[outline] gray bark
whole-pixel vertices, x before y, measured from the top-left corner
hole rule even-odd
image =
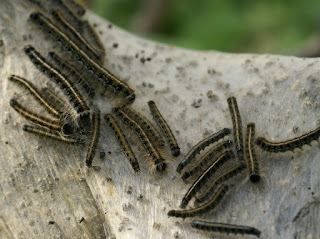
[[[86,148],[65,145],[32,135],[22,131],[21,126],[27,122],[9,106],[9,100],[14,96],[36,109],[40,108],[25,91],[8,81],[8,77],[14,73],[35,82],[40,88],[50,81],[35,68],[23,52],[23,47],[31,43],[45,55],[50,50],[61,52],[60,47],[28,21],[28,15],[37,8],[19,1],[1,0],[0,5],[0,76],[1,96],[0,159],[0,238],[207,238],[211,236],[228,239],[232,236],[201,232],[190,228],[191,219],[168,218],[167,211],[178,207],[183,196],[190,185],[183,182],[175,171],[176,166],[191,147],[204,137],[225,127],[233,127],[226,100],[230,95],[237,98],[244,126],[251,121],[256,123],[257,136],[262,136],[277,141],[296,137],[319,126],[320,110],[320,65],[319,58],[310,59],[272,55],[229,54],[212,51],[208,52],[194,51],[166,45],[140,38],[122,30],[89,12],[84,16],[93,24],[97,24],[97,29],[106,49],[105,66],[129,84],[136,92],[136,100],[132,107],[152,120],[147,105],[148,100],[155,101],[174,132],[182,150],[180,158],[172,158],[167,148],[163,153],[167,159],[169,167],[165,173],[160,174],[150,169],[147,155],[136,137],[130,130],[126,130],[142,169],[140,173],[134,174],[112,133],[102,119],[100,148],[107,153],[103,161],[97,155],[94,160],[94,166],[101,166],[101,171],[85,167]],[[314,141],[311,146],[306,146],[293,152],[272,154],[257,149],[257,155],[261,160],[264,176],[261,183],[252,184],[244,174],[235,179],[236,186],[216,209],[199,218],[256,227],[262,231],[261,238],[320,238],[319,224],[320,144]],[[105,97],[96,97],[95,102],[105,114],[112,108]]]

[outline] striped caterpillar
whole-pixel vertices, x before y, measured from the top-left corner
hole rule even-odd
[[[233,124],[233,130],[235,145],[236,150],[238,159],[241,161],[244,160],[244,152],[243,141],[242,128],[242,124],[241,117],[236,98],[234,97],[229,97],[227,100],[228,105],[230,113],[232,118]]]
[[[255,124],[253,123],[249,123],[247,126],[247,132],[246,147],[246,151],[247,161],[248,165],[249,175],[251,182],[259,182],[260,180],[260,168],[257,156],[256,156],[254,147],[255,135]]]
[[[320,136],[320,125],[318,128],[298,137],[284,141],[280,142],[272,142],[262,137],[257,138],[255,142],[258,146],[260,146],[263,150],[276,153],[279,152],[293,151],[294,149],[299,148],[307,144],[309,144],[313,141],[318,139]]]
[[[229,188],[227,185],[221,185],[211,200],[199,207],[191,209],[185,210],[172,210],[168,212],[168,216],[175,217],[180,217],[184,219],[187,217],[192,217],[200,215],[209,211],[214,208],[220,203],[227,192]]]
[[[180,148],[169,126],[166,122],[165,120],[158,109],[154,101],[149,101],[148,104],[152,115],[155,120],[161,129],[164,134],[165,135],[170,147],[171,152],[174,157],[178,157],[180,154]]]
[[[181,203],[180,208],[185,208],[191,199],[205,184],[216,171],[225,163],[232,158],[233,158],[233,152],[231,151],[225,151],[216,156],[216,158],[212,164],[204,171],[192,185],[187,192],[183,198]]]
[[[246,226],[230,224],[222,223],[211,222],[200,220],[195,220],[191,222],[191,227],[199,230],[201,230],[213,232],[220,232],[230,234],[228,233],[237,234],[242,234],[254,235],[258,237],[260,237],[261,231],[255,228]]]
[[[202,150],[211,144],[223,138],[231,133],[230,129],[226,128],[225,128],[212,135],[202,140],[193,147],[188,153],[185,157],[179,164],[176,170],[179,173],[194,159],[196,155],[200,153],[201,149]]]
[[[59,86],[64,92],[68,97],[70,101],[78,113],[86,113],[90,110],[87,104],[80,93],[77,88],[75,88],[71,81],[65,76],[50,64],[49,64],[47,60],[31,46],[26,46],[24,49],[26,54],[30,59],[36,67],[49,77],[52,80],[59,85]]]
[[[95,107],[94,110],[94,111],[92,114],[92,129],[91,138],[86,158],[86,164],[89,168],[92,164],[93,158],[94,158],[97,146],[99,141],[100,135],[100,112],[99,108]]]
[[[135,131],[143,145],[151,157],[152,158],[152,162],[156,168],[156,170],[160,172],[165,170],[167,166],[167,165],[164,159],[160,154],[144,131],[139,124],[120,108],[114,108],[114,111],[119,118],[125,123],[128,125]]]
[[[131,165],[135,173],[140,171],[140,167],[138,162],[129,144],[128,143],[126,138],[121,129],[111,114],[107,114],[104,118],[109,125],[111,127],[115,134],[117,139],[122,146],[125,153],[128,158]]]
[[[111,87],[116,95],[119,93],[126,97],[126,100],[131,103],[133,102],[135,98],[134,91],[125,83],[119,79],[109,71],[102,66],[98,63],[91,59],[71,38],[52,22],[46,17],[40,13],[32,13],[29,18],[36,24],[42,27],[45,31],[51,35],[58,41],[62,43],[66,50],[74,55],[76,59],[83,63],[88,70],[93,72],[101,83],[106,87]]]
[[[212,148],[202,157],[197,162],[191,169],[183,174],[182,179],[184,180],[188,179],[188,178],[201,170],[203,166],[207,164],[215,155],[221,152],[226,149],[228,149],[232,146],[232,142],[230,140],[226,140],[216,145]]]

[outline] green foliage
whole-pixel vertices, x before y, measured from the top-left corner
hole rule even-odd
[[[320,23],[320,0],[268,0],[263,1],[249,0],[183,0],[170,0],[168,5],[163,24],[158,32],[147,36],[147,37],[160,41],[184,47],[205,50],[211,49],[230,52],[245,52],[268,53],[290,54],[313,34],[319,31]],[[129,29],[133,17],[145,1],[141,0],[94,0],[94,10],[99,14],[123,28]]]

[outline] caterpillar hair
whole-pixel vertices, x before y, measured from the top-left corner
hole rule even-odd
[[[230,129],[226,128],[223,129],[216,133],[211,135],[208,137],[202,140],[193,147],[188,153],[185,157],[179,164],[176,170],[179,173],[194,159],[196,155],[200,153],[201,149],[202,150],[211,144],[217,141],[218,141],[231,133]]]
[[[187,217],[192,217],[196,216],[201,215],[211,210],[217,206],[220,203],[227,192],[229,188],[227,185],[221,185],[211,200],[199,207],[191,209],[185,210],[171,210],[168,212],[168,216],[173,217],[180,217],[184,219]]]
[[[184,196],[180,205],[180,208],[185,208],[194,195],[201,189],[216,171],[225,163],[232,158],[233,158],[233,152],[231,151],[226,151],[216,156],[216,158],[212,164],[205,170],[191,186],[187,192]]]
[[[238,159],[242,161],[243,160],[244,160],[243,138],[242,129],[242,124],[240,112],[238,107],[236,98],[234,97],[229,97],[227,100],[228,105],[231,116],[233,123],[233,130],[235,145],[236,150]]]
[[[126,138],[121,129],[111,114],[107,114],[104,118],[111,128],[116,136],[117,140],[121,145],[123,147],[123,151],[124,151],[135,173],[140,171],[140,167],[138,162],[129,144],[128,143]]]
[[[60,118],[63,123],[61,129],[62,127],[62,133],[65,135],[70,135],[74,133],[79,123],[78,121],[79,117],[74,118],[74,116],[69,113],[71,109],[70,110],[70,106],[60,97],[50,89],[46,87],[42,87],[44,88],[41,88],[41,93],[44,98],[54,107],[60,110],[58,111],[61,112]]]
[[[150,110],[151,113],[158,125],[161,129],[163,133],[166,137],[167,141],[169,144],[171,151],[171,152],[174,157],[178,157],[180,154],[180,148],[169,126],[161,114],[156,105],[154,101],[149,101],[148,103]]]

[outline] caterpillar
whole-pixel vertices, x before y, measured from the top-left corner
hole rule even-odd
[[[40,13],[32,13],[29,18],[35,23],[40,26],[56,39],[58,41],[62,43],[66,50],[70,52],[74,55],[76,59],[83,63],[86,68],[90,71],[92,71],[105,87],[111,87],[116,95],[119,93],[124,95],[128,101],[128,102],[132,103],[134,101],[135,97],[134,91],[125,83],[119,79],[114,75],[98,63],[93,60],[65,33],[61,31],[58,27],[47,18]]]
[[[122,146],[125,153],[128,158],[131,165],[135,173],[140,171],[140,167],[138,162],[129,144],[128,143],[126,138],[121,129],[111,114],[106,114],[104,118],[111,128],[115,134],[117,139]]]
[[[176,170],[179,173],[193,160],[198,153],[205,148],[211,144],[223,138],[231,133],[230,129],[226,128],[225,128],[212,135],[202,140],[193,147],[188,153],[185,157],[179,164]]]
[[[259,182],[260,180],[260,169],[258,159],[256,155],[254,147],[256,145],[254,144],[255,138],[255,124],[253,123],[249,123],[247,126],[247,130],[246,149],[246,153],[248,166],[250,181],[253,182]]]
[[[60,0],[55,0],[56,4],[58,5],[59,11],[61,11],[69,22],[73,25],[77,32],[79,32],[82,34],[87,33],[87,36],[90,41],[92,41],[92,45],[99,54],[101,59],[104,57],[105,51],[103,46],[99,38],[88,21],[84,21],[79,19],[79,15],[80,17],[84,15],[85,13],[85,9],[81,6],[75,2],[71,0],[64,0],[64,2]],[[75,12],[76,14],[73,13]]]
[[[210,185],[201,195],[196,197],[196,199],[194,203],[195,206],[199,206],[199,205],[207,200],[212,194],[217,185],[218,185],[225,182],[231,178],[235,176],[241,172],[246,168],[246,165],[244,163],[240,162],[241,163],[238,163],[233,167],[221,175],[210,183]]]
[[[232,145],[232,143],[230,140],[226,140],[216,145],[207,152],[201,159],[197,161],[196,165],[194,166],[188,171],[183,174],[182,179],[184,180],[188,179],[188,178],[201,170],[203,166],[207,164],[217,153],[219,153],[225,149],[229,149]]]
[[[15,99],[11,99],[10,102],[10,106],[14,108],[18,113],[27,119],[39,125],[53,130],[60,131],[61,129],[62,124],[60,120],[56,119],[54,120],[46,118],[35,113],[31,111],[30,111],[18,103]]]
[[[72,80],[80,85],[90,98],[93,98],[95,94],[93,87],[89,86],[86,81],[74,67],[65,60],[60,57],[54,52],[49,52],[49,56],[55,63],[58,67],[60,67],[62,72],[65,71],[69,79]]]
[[[56,6],[49,8],[57,8],[62,12],[63,12],[65,16],[67,16],[69,21],[73,23],[72,24],[76,26],[77,30],[81,31],[83,22],[79,17],[81,17],[82,16],[77,13],[79,12],[84,14],[86,12],[75,8],[73,7],[75,6],[69,3],[74,2],[71,0],[68,1],[68,4],[65,4],[66,0],[53,0]]]
[[[149,101],[148,103],[150,110],[151,113],[153,117],[164,134],[165,135],[170,147],[171,152],[174,157],[178,157],[180,154],[180,148],[169,126],[161,114],[156,105],[154,101]]]
[[[20,84],[25,87],[38,102],[45,107],[46,110],[52,115],[57,118],[61,118],[60,117],[61,112],[49,103],[46,99],[42,97],[38,90],[37,90],[33,84],[26,79],[15,75],[13,75],[9,77],[10,82],[11,81]]]
[[[42,136],[56,140],[61,141],[65,143],[72,144],[83,145],[84,142],[80,139],[78,138],[64,137],[60,135],[57,131],[51,131],[27,125],[24,125],[23,128],[24,131]]]
[[[89,168],[92,164],[93,158],[94,158],[96,149],[99,141],[100,133],[100,109],[96,107],[95,106],[94,111],[92,114],[92,131],[91,138],[86,158],[86,164]]]
[[[91,26],[88,21],[83,21],[83,25],[84,32],[87,32],[87,34],[94,45],[97,52],[99,53],[100,57],[100,61],[102,62],[105,55],[105,50],[103,45],[100,39],[97,34]]]
[[[62,98],[57,96],[55,92],[52,90],[46,87],[42,87],[44,88],[41,88],[41,93],[50,103],[52,105],[56,108],[64,109],[59,111],[63,111],[68,108],[68,104]]]
[[[87,54],[91,57],[98,61],[101,61],[101,56],[97,50],[83,37],[81,33],[74,28],[63,15],[62,12],[56,9],[51,11],[51,13],[54,19],[62,26],[63,26],[64,30],[67,30],[72,36],[72,40],[76,42],[80,47],[81,49],[85,49],[86,53]]]
[[[143,145],[152,158],[152,161],[156,168],[157,169],[155,170],[160,172],[165,170],[167,166],[167,165],[164,159],[157,150],[144,131],[139,124],[130,117],[120,108],[115,108],[113,109],[116,114],[122,121],[130,126],[135,131]]]
[[[191,199],[205,184],[216,171],[225,163],[233,157],[233,152],[231,151],[226,151],[216,156],[216,158],[212,164],[205,170],[191,186],[183,198],[181,204],[180,203],[180,208],[185,208]]]
[[[227,100],[228,105],[230,113],[232,118],[233,124],[233,130],[235,145],[237,156],[240,161],[244,160],[243,138],[242,131],[242,124],[241,117],[237,103],[237,101],[235,97],[229,97]]]
[[[89,106],[88,108],[87,104],[80,93],[77,89],[72,83],[69,79],[59,72],[56,68],[52,67],[52,65],[48,63],[46,59],[31,46],[25,46],[24,50],[27,56],[28,56],[35,66],[45,74],[59,86],[64,92],[68,97],[70,101],[78,113],[85,113],[89,111]]]
[[[69,4],[70,8],[74,10],[77,15],[81,17],[82,16],[85,14],[85,10],[81,5],[76,2],[72,0],[64,0],[67,4],[68,6]]]
[[[281,152],[292,151],[297,148],[301,148],[303,146],[307,144],[309,144],[313,141],[318,139],[320,136],[320,127],[318,127],[318,128],[298,137],[285,141],[279,142],[272,142],[262,137],[257,138],[255,143],[263,149],[263,150],[271,152]]]
[[[200,220],[193,220],[190,227],[200,230],[215,232],[220,232],[230,234],[228,233],[237,234],[242,234],[254,235],[258,237],[260,237],[261,231],[253,227],[238,225],[222,223],[211,222]]]
[[[148,136],[155,140],[159,146],[159,147],[163,147],[165,144],[164,140],[162,138],[158,132],[148,119],[146,118],[141,114],[140,113],[133,110],[128,107],[122,107],[122,110],[130,116],[130,117],[135,119],[141,125]]]
[[[192,217],[200,215],[209,211],[216,207],[221,201],[227,192],[229,188],[227,185],[221,185],[211,200],[199,207],[191,209],[185,210],[171,210],[168,212],[168,216],[173,217],[180,217],[184,219],[187,217]]]

